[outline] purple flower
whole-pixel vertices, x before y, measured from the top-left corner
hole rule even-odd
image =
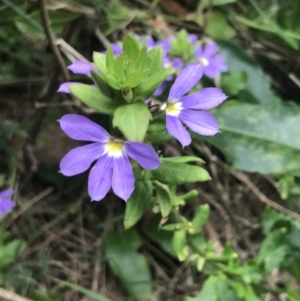
[[[218,50],[218,46],[214,43],[209,43],[211,44],[206,45],[204,49],[201,45],[195,50],[195,55],[199,63],[203,65],[204,69],[204,73],[207,77],[211,78],[215,78],[218,74],[222,72],[226,72],[228,70],[225,62],[225,58],[223,56],[217,55]]]
[[[173,67],[177,69],[182,69],[184,65],[184,63],[182,59],[176,58],[172,60],[171,60],[169,56],[166,55],[163,59],[163,69],[170,68],[168,67]],[[170,81],[173,79],[173,75],[170,75],[166,80],[162,82],[158,88],[156,89],[153,95],[156,96],[160,96],[164,91],[167,85],[166,81]]]
[[[112,50],[114,55],[117,56],[121,54],[122,52],[122,48],[119,44],[115,43],[113,43],[112,45],[111,43]]]
[[[82,61],[75,61],[75,62],[68,66],[67,68],[73,72],[74,74],[87,75],[89,76],[92,70],[96,72],[98,72],[98,71],[91,63]],[[67,94],[71,93],[70,89],[69,88],[70,85],[76,83],[74,82],[64,82],[66,83],[62,83],[57,91],[58,92],[63,93],[67,93]]]
[[[15,206],[16,205],[15,202],[14,202],[7,198],[9,198],[14,193],[12,189],[7,189],[1,192],[0,193],[0,218],[2,218],[4,214],[11,212],[12,210]]]
[[[98,71],[91,63],[82,61],[75,61],[75,62],[68,66],[67,68],[73,72],[74,74],[89,75],[91,75],[90,74],[92,70],[96,72],[98,72]]]
[[[192,44],[195,44],[198,40],[198,36],[195,34],[188,34],[188,38]]]
[[[201,64],[191,63],[181,71],[171,88],[167,102],[162,105],[161,110],[166,110],[166,125],[167,131],[181,143],[183,147],[189,145],[191,142],[191,136],[183,125],[182,122],[195,133],[206,136],[211,136],[220,131],[216,120],[213,115],[207,112],[198,110],[209,110],[221,104],[227,97],[220,88],[205,88],[195,93],[185,96],[184,95],[194,87],[200,80],[203,74],[203,67]]]
[[[88,191],[92,200],[99,201],[105,197],[111,186],[115,194],[125,201],[127,201],[133,192],[135,179],[129,157],[139,163],[142,168],[150,170],[157,169],[160,164],[160,159],[153,147],[145,143],[129,141],[124,141],[110,136],[108,132],[99,125],[93,122],[86,117],[74,114],[66,114],[59,120],[61,128],[67,136],[75,140],[82,141],[91,141],[92,143],[87,145],[76,147],[65,155],[60,162],[60,172],[66,176],[73,176],[85,172],[91,165],[95,161],[97,161],[89,173],[88,184]]]

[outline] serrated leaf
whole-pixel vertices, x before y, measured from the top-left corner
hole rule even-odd
[[[79,84],[74,84],[70,85],[70,90],[75,97],[76,97],[82,102],[89,107],[101,113],[108,114],[112,114],[116,108],[117,106],[110,98],[102,94],[99,89],[90,85],[83,84],[77,83]]]
[[[135,189],[133,193],[127,203],[125,212],[124,225],[125,229],[127,229],[131,227],[136,224],[136,223],[142,216],[146,211],[151,201],[152,193],[152,182],[150,181],[138,181],[135,185]]]
[[[177,185],[197,182],[206,181],[211,179],[211,178],[207,171],[199,166],[195,166],[182,163],[163,162],[156,170],[152,171],[153,176],[159,181],[166,184],[171,185]]]
[[[115,112],[113,120],[113,126],[119,128],[128,140],[137,141],[143,141],[148,127],[149,121],[151,119],[151,115],[146,104],[142,102],[135,102],[135,103],[127,105],[120,106]]]

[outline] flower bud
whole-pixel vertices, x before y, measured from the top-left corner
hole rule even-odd
[[[133,93],[131,88],[129,87],[124,87],[122,91],[122,95],[123,97],[127,103],[131,103],[133,98]]]

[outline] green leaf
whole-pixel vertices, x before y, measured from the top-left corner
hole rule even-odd
[[[123,4],[118,1],[109,1],[109,6],[107,7],[103,6],[106,14],[107,19],[107,23],[102,26],[101,28],[103,32],[107,35],[111,32],[112,32],[118,29],[124,28],[125,25],[128,21],[130,17],[130,14],[128,9]]]
[[[143,141],[148,127],[149,121],[151,119],[151,115],[146,104],[142,102],[135,102],[135,103],[127,105],[120,106],[115,112],[113,120],[113,126],[119,128],[128,140],[137,141]]]
[[[172,243],[173,249],[177,256],[179,260],[179,261],[183,261],[187,258],[188,254],[188,247],[186,241],[186,231],[184,228],[183,230],[179,230],[175,231],[173,236]]]
[[[230,72],[247,72],[248,77],[247,79],[246,88],[238,93],[238,99],[248,102],[255,103],[270,103],[275,102],[275,98],[272,91],[271,92],[270,84],[267,78],[263,73],[261,69],[254,59],[248,55],[248,53],[241,47],[231,42],[223,40],[219,40],[218,43],[220,50],[221,54],[226,58],[226,63]]]
[[[299,134],[300,122],[300,107],[292,104],[276,103],[268,105],[260,105],[240,103],[235,101],[231,101],[214,110],[217,119],[222,133],[206,140],[212,143],[222,151],[228,158],[236,169],[253,172],[281,174],[288,172],[300,172],[300,138]],[[195,140],[199,139],[199,136],[194,135]]]
[[[147,78],[143,79],[142,83],[138,86],[135,92],[136,94],[136,99],[142,99],[144,100],[150,97],[161,83],[170,75],[175,73],[175,69],[173,68],[169,68],[159,71],[152,76]]]
[[[142,71],[144,70],[147,58],[147,48],[145,44],[141,49],[137,58],[134,62],[134,69],[137,70]]]
[[[164,162],[177,163],[182,163],[199,162],[204,163],[204,162],[201,158],[194,156],[180,156],[176,157],[165,157],[160,159]]]
[[[114,67],[115,59],[113,53],[112,48],[110,45],[107,49],[106,58],[106,66],[108,73],[113,73],[114,69]]]
[[[106,96],[111,97],[113,96],[113,92],[110,86],[104,81],[100,75],[92,70],[91,73],[91,75],[93,79],[102,93]]]
[[[128,65],[127,67],[128,58],[127,54],[123,53],[116,58],[114,64],[114,68],[113,73],[115,78],[118,79],[119,82],[114,83],[119,86],[123,86],[123,84],[126,78],[126,74],[128,74],[128,69],[127,71]]]
[[[246,71],[242,71],[244,72],[234,72],[226,74],[221,75],[221,87],[224,93],[229,96],[233,96],[238,94],[238,93],[246,88],[248,75]]]
[[[153,171],[152,172],[155,178],[159,181],[166,184],[171,185],[177,185],[189,183],[200,182],[210,180],[211,178],[207,171],[199,166],[195,166],[182,163],[163,162],[159,167],[159,168]]]
[[[230,39],[234,38],[236,36],[236,32],[233,27],[230,26],[227,20],[226,15],[219,11],[212,11],[209,15],[209,17],[207,21],[206,32],[213,38],[218,39],[216,38]]]
[[[190,297],[188,297],[184,300],[187,301],[217,301],[218,299],[217,288],[218,278],[215,276],[210,276],[204,283],[201,291],[199,295],[194,298]]]
[[[145,77],[149,77],[156,74],[158,72],[162,70],[163,62],[163,57],[162,48],[160,47],[153,47],[147,54],[146,61],[144,71],[144,75]]]
[[[97,68],[101,74],[106,73],[107,73],[106,62],[106,55],[102,53],[98,52],[93,52],[93,61]]]
[[[140,48],[138,43],[136,39],[129,35],[127,35],[124,40],[123,43],[123,52],[126,53],[131,60],[134,61],[138,58],[140,52]]]
[[[249,1],[255,9],[269,26],[276,32],[278,36],[282,38],[282,40],[283,40],[294,49],[298,51],[299,47],[296,41],[290,37],[286,35],[283,29],[266,13],[260,8],[256,0],[249,0]]]
[[[135,88],[136,87],[142,82],[142,73],[140,72],[134,72],[136,73],[132,73],[128,76],[123,85],[125,87]]]
[[[172,247],[172,236],[173,236],[172,232],[166,231],[162,230],[164,229],[159,228],[159,224],[161,219],[161,216],[162,215],[158,214],[154,216],[143,226],[142,230],[145,235],[151,240],[157,244],[163,250],[169,255],[175,258],[175,254]]]
[[[212,0],[214,1],[208,0],[202,0],[200,3],[200,8],[203,9],[208,7],[212,5],[215,6],[225,5],[228,4],[233,3],[238,1],[236,0]]]
[[[94,300],[101,301],[112,301],[112,300],[107,298],[102,295],[90,290],[83,287],[79,285],[66,281],[60,280],[60,284],[69,288],[73,290],[81,293],[86,296],[86,297],[91,298]]]
[[[135,185],[135,189],[133,193],[127,203],[125,212],[124,225],[125,229],[127,229],[131,227],[137,223],[137,222],[147,210],[149,205],[151,201],[153,187],[152,189],[152,182],[150,181],[138,181]]]
[[[203,205],[202,205],[197,208],[195,215],[192,221],[193,226],[196,231],[202,230],[202,228],[206,223],[209,217],[210,213],[210,206],[207,204]]]
[[[172,207],[171,197],[170,192],[168,186],[162,184],[158,182],[156,182],[155,185],[156,195],[157,201],[160,207],[161,213],[163,217],[166,217],[170,214]]]
[[[267,273],[271,273],[274,269],[281,266],[285,259],[288,254],[289,249],[287,245],[285,245],[285,238],[287,232],[285,228],[282,228],[275,231],[268,235],[266,239],[264,240],[259,252],[257,259],[259,262],[264,263],[265,269]]]
[[[141,244],[141,240],[137,233],[131,229],[121,233],[111,232],[105,237],[105,251],[109,266],[120,280],[129,293],[137,300],[149,300],[152,295],[153,283],[149,266],[145,257],[137,252],[137,250]]]
[[[116,104],[108,97],[102,94],[99,89],[90,85],[89,85],[77,83],[75,84],[70,85],[70,90],[75,97],[76,97],[82,102],[89,107],[101,113],[108,114],[112,114],[116,108]]]

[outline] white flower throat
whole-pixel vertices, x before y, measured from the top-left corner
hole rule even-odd
[[[209,63],[208,59],[207,59],[203,57],[199,59],[199,62],[205,67],[209,65]]]
[[[167,115],[174,116],[176,116],[177,117],[180,113],[182,109],[182,103],[180,102],[168,102],[170,103],[166,103],[162,104],[160,109],[163,110],[165,110]]]

